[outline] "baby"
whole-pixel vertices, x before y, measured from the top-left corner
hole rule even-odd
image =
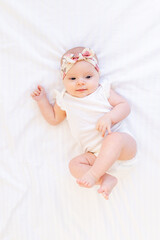
[[[100,185],[98,192],[102,194],[107,200],[112,190],[117,183],[117,178],[107,173],[107,172],[116,161],[117,160],[123,161],[132,159],[136,154],[136,142],[123,126],[121,121],[129,115],[130,111],[130,107],[127,101],[121,96],[111,89],[108,82],[100,83],[100,76],[97,56],[91,49],[82,47],[77,47],[67,51],[62,57],[61,62],[61,70],[64,87],[64,89],[61,93],[56,90],[56,100],[54,105],[50,104],[47,98],[46,93],[43,87],[39,85],[36,90],[32,92],[31,97],[36,100],[43,117],[52,125],[56,125],[63,121],[67,117],[68,122],[72,133],[74,137],[80,144],[84,153],[71,160],[69,164],[70,173],[77,179],[77,182],[80,186],[89,188],[96,184]]]

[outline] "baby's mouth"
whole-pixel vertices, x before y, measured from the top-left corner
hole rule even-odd
[[[82,92],[88,90],[86,89],[77,89],[76,91]]]

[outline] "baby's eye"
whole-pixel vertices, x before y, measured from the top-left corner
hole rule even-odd
[[[89,75],[85,77],[88,79],[92,77]]]
[[[71,80],[75,80],[77,78],[73,77],[71,78],[69,79]]]

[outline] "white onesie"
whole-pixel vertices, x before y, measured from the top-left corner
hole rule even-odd
[[[103,138],[102,133],[96,130],[96,124],[100,117],[101,117],[112,109],[112,107],[109,102],[108,99],[110,95],[110,84],[107,82],[102,82],[96,90],[96,91],[87,96],[80,98],[69,95],[64,89],[61,93],[56,90],[56,102],[60,107],[60,108],[66,112],[67,119],[73,136],[81,145],[85,153],[86,152],[93,152],[96,156],[99,152]],[[114,132],[126,132],[126,128],[122,125],[122,121],[112,126],[111,131]],[[106,135],[109,133],[106,131]]]

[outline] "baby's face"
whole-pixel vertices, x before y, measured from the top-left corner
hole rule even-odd
[[[81,98],[86,96],[92,93],[98,88],[99,84],[99,74],[96,70],[93,65],[87,62],[83,61],[78,61],[80,62],[75,63],[71,69],[68,72],[63,80],[64,86],[67,92],[68,93],[73,96]]]

